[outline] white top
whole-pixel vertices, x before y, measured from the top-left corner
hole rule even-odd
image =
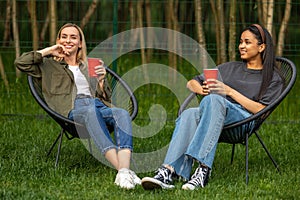
[[[80,94],[91,95],[89,88],[89,85],[85,77],[82,73],[79,68],[79,66],[73,66],[69,65],[69,68],[72,72],[74,76],[75,82],[77,89],[77,94]]]

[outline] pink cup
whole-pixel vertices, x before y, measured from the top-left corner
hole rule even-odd
[[[218,77],[218,69],[204,69],[204,74],[205,80],[210,79],[216,79],[217,81]],[[213,83],[215,82],[208,81],[207,83],[208,85]]]
[[[89,76],[91,77],[95,77],[99,76],[95,73],[95,66],[101,65],[100,59],[98,58],[88,58],[88,66]]]

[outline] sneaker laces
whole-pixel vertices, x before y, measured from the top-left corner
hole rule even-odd
[[[157,173],[154,177],[154,178],[159,180],[163,182],[164,183],[168,184],[173,181],[172,180],[171,176],[172,174],[171,170],[169,170],[169,169],[165,167],[160,167],[162,168],[157,168],[159,169],[155,172]]]
[[[187,183],[194,185],[194,186],[198,186],[201,185],[201,187],[204,187],[204,179],[208,171],[208,168],[202,167],[199,166],[196,170],[194,174],[192,175],[191,180]]]

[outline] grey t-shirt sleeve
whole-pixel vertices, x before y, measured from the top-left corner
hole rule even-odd
[[[280,77],[278,73],[274,72],[274,74],[270,84],[268,88],[267,89],[266,93],[263,95],[259,101],[261,103],[265,105],[268,105],[273,101],[278,98],[281,93],[283,89],[283,81],[281,77]]]

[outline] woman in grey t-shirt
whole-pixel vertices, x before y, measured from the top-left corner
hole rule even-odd
[[[196,76],[193,80],[188,81],[187,86],[191,91],[204,97],[198,107],[185,110],[176,121],[176,127],[174,131],[164,163],[158,170],[154,177],[146,177],[142,179],[142,186],[147,190],[158,188],[168,189],[175,187],[172,183],[172,177],[177,175],[188,181],[181,188],[189,191],[200,187],[204,187],[208,182],[209,175],[212,167],[218,142],[223,126],[244,119],[261,110],[271,103],[280,93],[282,89],[283,82],[276,70],[272,39],[268,31],[256,23],[244,29],[240,37],[239,51],[242,61],[238,62],[228,62],[217,67],[222,78],[222,82],[214,79],[208,79],[206,82],[202,75]],[[199,164],[191,178],[190,176],[194,159]],[[213,84],[207,84],[208,81]]]

